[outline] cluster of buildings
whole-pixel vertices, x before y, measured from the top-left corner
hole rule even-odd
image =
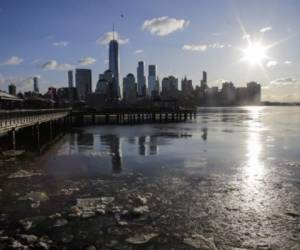
[[[246,87],[235,87],[232,82],[224,82],[221,89],[217,87],[208,87],[207,74],[204,70],[200,85],[193,86],[192,80],[185,78],[181,79],[181,86],[179,86],[179,79],[173,76],[164,77],[160,82],[157,72],[157,65],[148,65],[148,74],[146,78],[145,62],[141,61],[138,62],[136,76],[131,73],[127,74],[121,81],[120,77],[119,46],[117,40],[112,39],[109,44],[109,68],[100,74],[94,92],[92,85],[92,71],[89,69],[75,69],[75,71],[68,71],[68,86],[60,88],[49,87],[47,92],[43,95],[39,93],[38,77],[33,77],[33,91],[17,94],[16,86],[12,84],[9,87],[9,94],[0,91],[0,108],[7,108],[20,105],[26,108],[45,107],[86,107],[99,110],[107,108],[122,107],[127,107],[131,108],[144,106],[157,105],[165,105],[165,103],[171,103],[177,106],[185,106],[206,105],[210,106],[247,105],[256,105],[261,103],[261,88],[260,84],[253,82],[248,83]],[[2,100],[9,97],[11,97],[11,102]]]

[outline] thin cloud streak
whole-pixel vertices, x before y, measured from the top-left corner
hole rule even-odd
[[[148,20],[145,20],[142,26],[142,30],[145,30],[149,32],[153,35],[160,36],[165,36],[170,34],[174,32],[183,30],[189,26],[190,22],[190,21],[182,19],[170,18],[167,16],[161,16],[163,17],[159,17]]]

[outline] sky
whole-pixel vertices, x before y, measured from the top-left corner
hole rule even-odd
[[[93,73],[93,90],[99,75],[108,68],[108,42],[111,38],[113,23],[120,46],[120,74],[122,78],[129,73],[136,74],[137,61],[142,60],[147,64],[157,64],[159,79],[172,74],[180,79],[186,76],[199,86],[203,70],[208,71],[208,85],[221,87],[222,81],[231,81],[237,86],[245,86],[248,81],[256,81],[262,84],[262,100],[277,101],[300,101],[300,72],[299,68],[300,58],[300,0],[294,0],[138,0],[0,0],[0,90],[6,90],[10,82],[17,85],[18,90],[24,91],[33,90],[32,77],[39,76],[40,90],[44,91],[50,86],[60,87],[67,86],[67,70],[78,68],[91,68]]]

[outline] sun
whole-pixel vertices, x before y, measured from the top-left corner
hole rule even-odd
[[[267,47],[266,47],[261,43],[257,42],[253,43],[251,41],[248,45],[248,47],[242,50],[243,54],[242,60],[247,62],[252,65],[262,65],[263,61],[267,58]]]

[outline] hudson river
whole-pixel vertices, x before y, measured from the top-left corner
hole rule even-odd
[[[10,246],[18,246],[22,249],[30,248],[53,249],[223,249],[227,250],[248,249],[300,249],[300,107],[237,107],[235,108],[200,108],[196,120],[183,123],[150,124],[127,126],[97,126],[76,128],[66,135],[41,156],[2,159],[0,171],[0,249]]]

